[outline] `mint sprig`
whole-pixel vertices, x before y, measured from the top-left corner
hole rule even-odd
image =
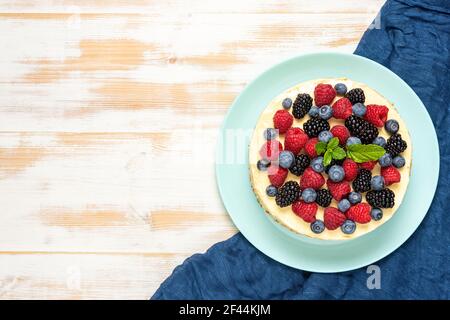
[[[357,163],[362,163],[364,162],[377,160],[386,153],[383,147],[373,144],[369,144],[365,145],[361,144],[354,144],[356,145],[351,145],[347,147],[347,156]]]
[[[334,137],[327,142],[329,143],[319,142],[316,144],[315,149],[318,155],[324,154],[324,158],[323,162],[324,166],[328,166],[331,162],[333,159],[338,160],[344,159],[346,157],[346,153],[344,149],[340,147],[339,146],[339,141],[337,137]]]

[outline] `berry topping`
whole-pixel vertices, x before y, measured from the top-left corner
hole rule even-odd
[[[335,102],[332,106],[333,112],[333,117],[339,119],[345,119],[352,115],[352,104],[349,99],[345,98],[341,98]]]
[[[353,114],[359,117],[364,117],[367,111],[367,109],[365,105],[361,103],[355,103],[352,108]]]
[[[378,190],[376,191],[383,189],[385,185],[385,181],[383,177],[381,176],[374,176],[371,181],[371,188],[374,190]]]
[[[303,124],[303,128],[305,132],[310,138],[315,137],[317,137],[319,133],[323,131],[330,130],[330,126],[328,122],[326,120],[319,118],[310,118]]]
[[[334,88],[330,85],[328,84],[323,84],[321,83],[316,86],[314,90],[314,94],[315,104],[320,107],[321,106],[331,104],[332,100],[333,101],[336,96],[336,92]]]
[[[271,141],[266,141],[261,148],[259,153],[260,153],[261,158],[264,159],[270,160],[272,161],[278,159],[278,157],[280,153],[283,149],[283,145],[277,140],[269,140]]]
[[[347,211],[346,215],[349,219],[354,221],[355,222],[363,224],[367,223],[371,221],[371,214],[370,216],[371,209],[370,205],[366,203],[360,203],[353,206]]]
[[[324,157],[320,156],[316,158],[314,158],[311,162],[311,167],[315,172],[320,173],[324,171],[323,158]]]
[[[318,136],[318,140],[321,142],[327,143],[333,138],[333,134],[330,131],[326,130],[321,132],[320,132]]]
[[[262,160],[258,160],[257,165],[257,169],[261,171],[266,171],[268,167],[269,167],[271,163],[270,161],[265,159],[260,159]]]
[[[342,225],[341,227],[341,231],[346,234],[353,234],[356,229],[356,225],[354,221],[350,220],[346,220]]]
[[[290,151],[281,151],[280,153],[278,163],[279,161],[279,166],[286,169],[290,168],[294,161],[294,154]]]
[[[394,134],[398,132],[399,128],[399,122],[393,119],[389,119],[391,120],[386,121],[385,125],[384,125],[387,132],[391,133],[389,134]]]
[[[316,190],[320,188],[324,185],[325,181],[324,177],[319,173],[316,172],[309,167],[307,168],[306,168],[303,174],[300,179],[300,185],[301,189],[310,188],[314,189]]]
[[[281,187],[279,189],[276,196],[276,204],[281,207],[285,207],[290,205],[296,201],[298,200],[300,192],[300,187],[297,182],[293,181],[288,181]]]
[[[338,182],[334,182],[329,179],[327,181],[327,185],[328,189],[335,200],[339,201],[343,198],[348,194],[349,194],[351,190],[350,185],[348,182],[344,181]]]
[[[324,222],[320,220],[315,220],[315,221],[311,223],[310,227],[312,231],[313,232],[317,234],[318,234],[324,231],[325,227]]]
[[[338,208],[340,211],[345,213],[351,206],[350,201],[346,199],[341,199],[343,200],[340,200],[338,204]]]
[[[289,98],[285,98],[282,102],[282,107],[287,110],[289,110],[291,108],[292,104],[292,100]]]
[[[354,115],[352,115],[345,120],[345,125],[349,130],[352,135],[359,138],[363,144],[368,144],[372,142],[378,135],[378,130],[375,125],[365,120]]]
[[[310,165],[310,158],[304,154],[299,154],[295,157],[294,161],[292,165],[289,169],[290,172],[295,175],[298,176],[302,175],[307,167]]]
[[[375,138],[372,143],[380,146],[383,147],[386,145],[386,141],[384,137],[380,136],[379,136]]]
[[[334,230],[338,228],[343,224],[346,219],[346,216],[341,212],[337,209],[333,207],[329,207],[325,209],[324,214],[324,223],[326,228],[330,230]]]
[[[366,192],[370,190],[371,188],[371,180],[372,176],[371,171],[364,169],[360,169],[358,174],[356,178],[353,182],[353,189],[357,192]]]
[[[330,119],[333,115],[333,111],[332,107],[328,105],[323,105],[325,106],[320,107],[319,112],[319,117],[325,120],[326,120]]]
[[[339,182],[343,180],[345,176],[345,173],[343,167],[338,165],[335,165],[331,166],[328,172],[329,179],[333,181],[334,182]]]
[[[381,168],[381,175],[384,179],[386,187],[394,183],[397,183],[401,181],[401,175],[397,168],[394,167],[394,166],[391,166],[387,167]]]
[[[383,127],[384,123],[386,122],[389,110],[386,106],[382,105],[367,105],[366,108],[367,110],[364,119],[378,127]]]
[[[280,167],[276,165],[273,165],[268,168],[268,176],[270,183],[276,187],[281,187],[283,184],[288,174],[288,170]]]
[[[307,203],[303,201],[299,200],[301,201],[297,201],[292,204],[292,211],[306,222],[311,222],[315,221],[316,217],[315,218],[318,207],[317,204],[313,203]]]
[[[317,195],[316,191],[314,189],[310,188],[307,188],[303,190],[301,196],[304,202],[309,203],[315,202]]]
[[[338,138],[339,142],[341,145],[345,145],[347,141],[350,136],[350,132],[349,131],[345,126],[341,125],[335,125],[330,130],[333,136]]]
[[[361,140],[357,137],[349,137],[346,143],[347,146],[359,144],[361,144]]]
[[[395,157],[394,156],[392,163],[395,166],[393,167],[399,168],[403,167],[405,164],[406,163],[404,157],[403,157],[399,155]]]
[[[332,200],[332,196],[329,190],[325,189],[321,189],[317,191],[316,203],[321,206],[324,207],[328,207],[330,204]]]
[[[366,198],[367,202],[373,207],[384,208],[392,208],[395,204],[395,193],[391,190],[387,188],[378,191],[372,190],[368,192],[367,191]]]
[[[385,149],[392,157],[394,157],[406,150],[407,147],[407,143],[402,139],[401,134],[396,133],[389,137],[386,144]]]
[[[365,169],[370,171],[373,170],[373,169],[377,163],[377,161],[369,161],[361,163],[359,165],[360,168]]]
[[[278,110],[275,114],[273,118],[274,128],[279,130],[279,133],[282,134],[286,133],[287,130],[292,126],[293,122],[293,116],[286,110]]]
[[[324,172],[325,170],[325,173],[329,174],[329,171],[332,166],[337,165],[342,166],[344,159],[339,160],[333,159],[332,159],[329,165],[326,166]]]
[[[377,208],[372,208],[371,212],[371,216],[374,221],[378,221],[382,219],[383,215],[383,213],[381,209]]]
[[[299,93],[293,104],[293,109],[292,113],[296,119],[300,119],[304,117],[309,111],[312,106],[312,102],[313,100],[312,98],[309,94],[303,93],[300,94]]]
[[[384,155],[380,157],[378,161],[381,167],[387,167],[391,165],[392,163],[392,157],[389,153],[385,153]]]
[[[291,151],[295,154],[298,154],[302,149],[305,145],[308,140],[308,136],[306,135],[302,129],[295,127],[287,130],[285,137],[284,146],[286,151],[287,150]]]
[[[272,128],[268,128],[264,130],[263,135],[266,141],[267,140],[272,140],[276,138],[278,134],[278,131],[276,129]]]
[[[349,100],[350,100],[352,104],[360,103],[364,104],[365,100],[365,96],[364,91],[360,88],[355,88],[351,90],[345,95]]]
[[[351,181],[355,179],[358,173],[358,165],[352,159],[348,158],[346,159],[345,159],[342,165],[345,175],[344,174],[344,179],[347,181]]]
[[[318,117],[319,115],[319,108],[316,106],[312,106],[309,111],[308,114],[311,117]]]
[[[268,185],[270,186],[267,186],[266,190],[266,194],[270,197],[275,197],[277,193],[278,188],[272,185]]]
[[[335,91],[336,91],[337,95],[344,96],[347,92],[347,86],[345,84],[341,83],[337,83],[334,87]]]
[[[310,158],[314,158],[318,156],[316,151],[315,148],[315,147],[318,142],[318,138],[310,138],[305,145],[305,152]]]
[[[352,204],[356,204],[361,202],[362,201],[362,197],[361,193],[352,191],[352,192],[349,193],[348,198],[349,202]]]

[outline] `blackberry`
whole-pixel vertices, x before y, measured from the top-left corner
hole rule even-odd
[[[394,206],[395,202],[395,193],[391,190],[387,188],[377,191],[373,190],[369,191],[366,195],[366,199],[369,204],[373,207],[382,208],[391,208]]]
[[[387,140],[385,147],[386,152],[390,154],[393,158],[394,157],[406,150],[407,146],[407,143],[402,139],[401,134],[396,133],[396,134],[391,135]]]
[[[276,196],[276,204],[281,207],[285,207],[290,205],[294,202],[299,198],[300,191],[300,187],[298,183],[294,181],[288,181],[281,187],[279,189]]]
[[[313,101],[312,97],[308,94],[304,93],[300,94],[299,93],[293,104],[293,109],[292,113],[295,118],[298,119],[303,118],[309,111],[312,106],[312,101]]]
[[[366,192],[370,190],[371,188],[371,181],[372,175],[371,171],[370,171],[366,169],[360,169],[358,174],[354,181],[353,182],[353,187],[354,191],[359,192]]]
[[[364,91],[360,88],[355,88],[351,90],[344,96],[347,98],[351,101],[352,105],[357,104],[355,103],[360,103],[364,104],[365,100],[365,96]]]
[[[352,115],[345,120],[345,125],[349,130],[352,135],[359,138],[363,144],[368,144],[372,143],[374,139],[378,136],[379,132],[376,126],[369,122],[359,117]]]
[[[332,196],[329,190],[325,189],[320,189],[318,192],[317,190],[316,203],[319,205],[323,207],[328,207],[330,204],[332,200]]]
[[[328,175],[329,169],[332,167],[330,166],[337,165],[342,166],[343,163],[345,159],[340,160],[332,159],[329,165],[325,167],[325,173],[327,173]]]
[[[310,164],[310,159],[307,155],[303,154],[299,154],[297,155],[296,155],[293,163],[289,169],[290,172],[295,175],[298,176],[302,175],[305,170]]]
[[[303,129],[307,135],[311,138],[313,137],[317,137],[320,132],[330,130],[330,126],[328,122],[325,120],[318,117],[316,118],[312,118],[306,121],[303,125]]]

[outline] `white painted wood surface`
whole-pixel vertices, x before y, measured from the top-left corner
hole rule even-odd
[[[52,0],[30,1],[4,0],[0,7],[0,299],[147,299],[176,266],[193,253],[202,252],[215,243],[228,238],[236,232],[222,205],[215,185],[214,154],[217,132],[229,105],[246,84],[269,66],[295,54],[324,50],[353,51],[359,39],[382,5],[383,0],[227,1],[162,1],[136,0],[86,1]]]

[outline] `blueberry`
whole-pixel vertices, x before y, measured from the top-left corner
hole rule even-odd
[[[383,213],[381,209],[377,208],[372,208],[371,212],[371,216],[373,220],[377,221],[382,219],[383,215]]]
[[[336,165],[332,165],[328,172],[328,175],[331,181],[332,180],[334,182],[339,182],[343,180],[345,175],[344,168],[343,170],[342,166]]]
[[[307,189],[303,190],[302,195],[301,195],[304,202],[309,203],[311,203],[315,201],[317,196],[317,194],[315,190],[311,188],[305,188]]]
[[[382,176],[373,176],[371,182],[371,188],[376,191],[382,190],[383,189],[385,184],[384,179]]]
[[[282,101],[282,105],[284,109],[289,110],[291,108],[292,104],[292,100],[290,98],[286,98]]]
[[[386,145],[386,141],[384,137],[380,136],[379,136],[375,138],[372,143],[380,146],[383,147]]]
[[[358,144],[361,144],[361,140],[359,138],[355,137],[349,137],[346,143],[347,146]]]
[[[311,117],[315,117],[319,116],[319,108],[316,106],[312,106],[309,111],[308,114]]]
[[[325,106],[320,107],[319,112],[319,117],[325,120],[327,120],[331,118],[333,113],[332,107],[328,105],[323,105]]]
[[[367,109],[365,105],[361,103],[357,103],[352,106],[352,108],[353,114],[359,117],[363,117],[366,113],[366,109]]]
[[[337,94],[342,96],[346,94],[347,92],[347,86],[345,84],[341,83],[337,83],[334,87],[334,90],[335,88]]]
[[[311,162],[311,166],[314,171],[320,173],[324,171],[323,158],[324,157],[320,156],[316,158],[314,158]]]
[[[274,186],[273,185],[269,185],[266,189],[266,194],[271,197],[275,197],[277,193],[278,189]]]
[[[342,232],[346,234],[350,234],[354,233],[354,232],[356,228],[356,223],[354,221],[350,220],[346,220],[341,226],[341,228]]]
[[[362,197],[361,193],[352,191],[354,192],[350,192],[348,196],[348,199],[351,204],[356,204],[361,202],[362,201]]]
[[[392,163],[396,168],[400,168],[404,166],[405,165],[405,161],[404,157],[403,157],[399,155],[393,158]]]
[[[338,208],[341,212],[345,212],[349,209],[351,205],[349,201],[346,199],[342,199],[338,204]]]
[[[267,169],[270,165],[270,161],[265,159],[260,159],[262,160],[258,160],[257,165],[258,170],[262,171],[266,171]]]
[[[326,143],[333,138],[333,134],[329,131],[323,131],[319,133],[318,138],[319,141]]]
[[[287,169],[290,168],[293,163],[295,156],[294,158],[294,154],[290,151],[281,151],[279,155],[279,163],[280,167]]]
[[[312,231],[313,232],[317,234],[318,234],[324,231],[325,227],[324,222],[320,220],[316,220],[312,223],[311,223],[310,227]]]
[[[263,135],[266,140],[272,140],[276,138],[278,134],[278,130],[273,128],[268,128],[264,130]]]
[[[387,167],[391,165],[392,163],[392,157],[389,153],[385,153],[384,155],[380,157],[378,161],[381,167]]]
[[[387,131],[392,134],[393,134],[397,133],[399,129],[399,125],[398,121],[394,120],[395,119],[391,119],[387,121],[386,120],[385,127],[386,131]]]

